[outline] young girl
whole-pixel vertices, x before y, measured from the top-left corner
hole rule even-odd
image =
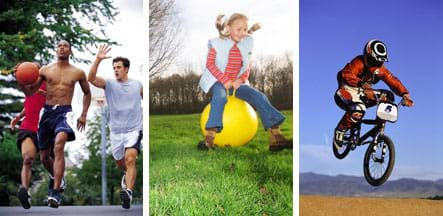
[[[226,22],[222,22],[223,15],[217,16],[216,26],[219,32],[220,36],[209,40],[208,45],[209,51],[205,70],[203,73],[199,84],[205,93],[212,92],[211,107],[208,120],[205,127],[207,132],[204,140],[198,144],[199,149],[210,149],[214,147],[214,141],[216,134],[223,130],[222,117],[224,108],[227,101],[227,89],[231,92],[236,91],[236,97],[245,101],[252,105],[259,114],[264,127],[270,133],[270,140],[269,151],[279,151],[288,148],[292,148],[292,140],[286,140],[280,131],[279,126],[284,121],[285,117],[271,105],[266,95],[249,86],[248,79],[250,71],[249,67],[253,44],[252,33],[260,28],[259,24],[254,24],[248,31],[248,17],[239,13],[233,13]]]

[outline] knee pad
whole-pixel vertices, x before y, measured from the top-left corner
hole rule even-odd
[[[360,121],[363,117],[365,115],[366,107],[365,105],[361,103],[357,103],[352,106],[350,110],[350,116],[351,120],[355,123]],[[360,117],[355,117],[357,116],[362,116]]]
[[[363,111],[354,111],[356,112],[351,112],[350,114],[350,118],[352,121],[352,122],[356,123],[360,121],[363,117],[365,114],[365,112]]]

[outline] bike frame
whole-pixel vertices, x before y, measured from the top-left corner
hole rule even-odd
[[[379,98],[384,98],[382,94],[380,97],[376,97],[376,103],[367,107],[371,107],[377,105],[376,115],[374,119],[362,119],[359,124],[346,131],[343,137],[343,140],[346,145],[339,146],[333,143],[333,153],[338,159],[342,159],[346,157],[350,151],[355,150],[359,146],[370,144],[366,151],[363,161],[364,175],[367,182],[374,186],[378,186],[384,183],[389,177],[392,171],[395,161],[395,150],[393,141],[389,137],[385,135],[386,122],[396,122],[398,117],[398,105],[404,105],[403,100],[398,104],[394,104],[394,101],[383,101]],[[370,125],[368,130],[364,134],[360,136],[362,124]],[[392,107],[390,104],[394,105],[395,112],[392,112]],[[382,101],[385,104],[381,104]]]
[[[352,135],[351,139],[355,139],[354,135],[355,136],[357,136],[358,140],[358,141],[352,144],[353,150],[356,146],[360,146],[368,144],[373,142],[376,141],[379,135],[383,135],[386,123],[386,120],[379,119],[377,116],[376,119],[363,119],[360,123],[356,129],[352,129]],[[361,124],[371,125],[375,125],[374,127],[367,131],[364,135],[360,136]],[[381,102],[380,100],[383,96],[377,97],[377,105]],[[370,141],[365,141],[371,137],[374,138]],[[403,103],[403,100],[402,100],[397,106]],[[358,132],[357,133],[356,135],[354,131]]]
[[[372,125],[376,125],[361,136],[360,135],[361,126],[359,125],[356,129],[352,129],[358,133],[351,136],[357,136],[358,140],[355,144],[354,142],[353,145],[360,146],[365,145],[371,143],[378,138],[379,135],[384,134],[384,130],[386,123],[386,121],[378,119],[363,119],[360,124]],[[366,141],[370,137],[374,138],[372,140]]]

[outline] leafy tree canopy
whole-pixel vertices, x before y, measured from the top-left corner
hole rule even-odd
[[[38,61],[43,64],[47,64],[54,56],[54,49],[58,40],[63,39],[69,41],[74,49],[82,52],[86,51],[91,52],[87,47],[100,43],[117,44],[106,37],[104,30],[105,25],[113,22],[115,17],[118,13],[116,9],[112,4],[112,0],[53,0],[49,1],[45,0],[1,0],[0,9],[0,71],[9,73],[16,63],[23,61]],[[74,57],[74,61],[87,62],[89,61],[78,57]]]

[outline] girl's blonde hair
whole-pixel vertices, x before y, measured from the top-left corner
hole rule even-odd
[[[227,38],[229,35],[229,31],[227,30],[227,26],[231,25],[233,22],[239,19],[243,19],[247,21],[248,21],[248,17],[246,15],[239,13],[233,13],[229,18],[228,20],[224,19],[225,15],[223,14],[219,14],[216,19],[216,28],[218,29],[220,38]],[[258,23],[256,23],[250,27],[248,31],[248,34],[252,35],[254,32],[261,28],[261,25]]]

